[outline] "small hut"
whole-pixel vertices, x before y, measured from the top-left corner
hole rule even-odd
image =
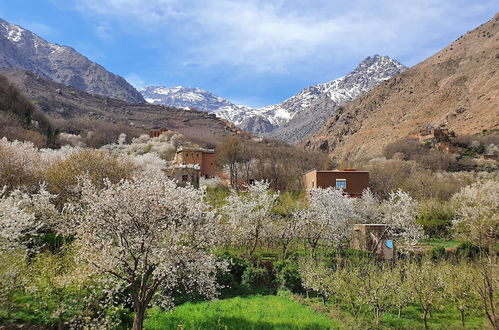
[[[389,230],[389,226],[385,224],[355,224],[353,229],[354,229],[353,237],[351,247],[359,250],[371,252],[384,259],[392,259],[394,256],[394,245]]]

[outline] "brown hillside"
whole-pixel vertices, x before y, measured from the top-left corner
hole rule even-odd
[[[40,77],[31,72],[22,70],[0,68],[0,73],[7,77],[11,83],[17,86],[29,99],[33,100],[44,113],[53,118],[60,119],[87,118],[104,122],[119,123],[147,130],[154,127],[161,127],[179,132],[183,134],[192,141],[207,144],[217,144],[227,137],[236,134],[236,128],[210,114],[199,112],[182,110],[173,107],[145,104],[130,104],[124,101],[90,94]]]
[[[446,125],[458,134],[471,134],[499,128],[499,13],[493,19],[459,38],[446,48],[408,70],[392,78],[358,99],[337,110],[322,129],[312,136],[307,137],[301,144],[306,148],[328,152],[335,159],[355,159],[379,155],[385,145],[398,139],[410,136],[426,125]]]

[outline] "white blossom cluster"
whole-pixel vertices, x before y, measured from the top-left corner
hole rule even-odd
[[[499,234],[499,186],[498,181],[492,180],[487,180],[475,183],[464,188],[457,194],[452,197],[457,209],[457,215],[453,222],[459,233],[462,237],[470,240],[475,244],[484,247],[490,244],[494,244]]]
[[[191,187],[181,188],[165,177],[151,177],[145,176],[114,184],[107,182],[104,189],[100,190],[88,180],[83,180],[80,185],[81,200],[65,207],[64,214],[70,219],[65,232],[74,234],[78,261],[87,266],[89,274],[110,274],[121,284],[125,283],[130,291],[136,312],[142,312],[153,299],[167,303],[170,293],[182,287],[190,290],[194,289],[212,298],[219,288],[214,276],[218,269],[224,269],[225,265],[217,260],[209,251],[219,243],[221,235],[219,229],[219,219],[207,206],[203,200],[204,192]]]
[[[37,234],[38,230],[47,225],[51,221],[57,218],[58,213],[51,202],[53,195],[49,194],[43,185],[37,194],[28,194],[18,189],[7,194],[5,186],[0,193],[0,250],[8,250],[20,248],[28,248],[31,241]]]
[[[416,222],[416,218],[418,211],[418,203],[408,194],[400,190],[390,193],[388,200],[384,201],[381,206],[381,209],[383,213],[382,221],[389,226],[392,236],[399,241],[398,246],[404,248],[404,245],[415,245],[419,241],[425,237],[422,226]]]
[[[332,187],[324,189],[318,188],[309,191],[309,205],[308,209],[297,212],[295,215],[301,223],[302,232],[311,247],[311,255],[319,243],[324,240],[332,244],[339,245],[345,239],[349,237],[352,230],[352,226],[356,219],[354,209],[354,200],[350,198],[341,190]]]
[[[236,191],[232,191],[232,194],[226,199],[226,203],[223,208],[223,213],[227,218],[229,222],[229,227],[233,235],[233,239],[251,242],[253,252],[261,238],[265,236],[269,229],[272,216],[272,210],[279,195],[278,192],[269,192],[269,183],[262,181],[256,181],[255,183],[246,187],[247,191],[241,194]]]

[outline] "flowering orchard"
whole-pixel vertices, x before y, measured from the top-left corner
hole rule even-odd
[[[497,291],[498,278],[496,248],[498,233],[499,186],[496,179],[479,180],[457,193],[449,200],[455,212],[450,231],[469,246],[467,257],[445,260],[434,254],[431,260],[416,253],[426,234],[420,219],[421,202],[402,190],[391,191],[383,200],[368,190],[358,199],[350,198],[336,188],[316,189],[295,195],[270,189],[270,182],[260,181],[236,191],[214,182],[210,188],[179,187],[164,174],[172,150],[182,139],[177,136],[152,138],[141,136],[129,145],[122,136],[117,143],[98,150],[67,146],[59,150],[40,150],[28,143],[0,141],[0,260],[4,266],[0,269],[0,323],[24,322],[16,318],[20,309],[37,316],[37,324],[81,327],[114,327],[125,324],[135,329],[142,329],[148,309],[156,305],[166,310],[191,299],[212,299],[237,287],[238,292],[254,293],[264,285],[273,294],[280,288],[322,299],[324,306],[346,310],[356,317],[370,315],[376,326],[395,311],[403,318],[405,308],[413,307],[421,311],[421,322],[429,327],[436,312],[454,305],[463,325],[479,309],[493,328],[498,326]],[[390,262],[380,261],[368,253],[353,252],[349,247],[354,223],[382,223],[396,242],[399,256]]]

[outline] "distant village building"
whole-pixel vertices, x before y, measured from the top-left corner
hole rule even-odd
[[[384,259],[393,259],[394,255],[394,243],[390,236],[388,225],[384,224],[355,224],[353,229],[354,229],[351,245],[352,248],[373,253]]]
[[[305,189],[321,188],[334,187],[343,189],[350,197],[360,197],[363,191],[369,187],[369,171],[359,171],[354,169],[334,170],[315,170],[315,169],[308,172],[303,175],[303,181]]]
[[[498,155],[494,154],[484,154],[480,157],[484,160],[490,160],[494,161],[498,159]]]
[[[215,163],[215,149],[193,148],[183,147],[179,147],[176,152],[174,160],[174,164],[189,164],[193,165],[195,164],[199,165],[200,169],[200,175],[206,178],[213,178],[215,175],[216,166]]]
[[[164,128],[160,128],[156,127],[149,131],[149,137],[152,138],[158,137],[162,134],[169,131],[169,130]]]
[[[444,127],[435,128],[431,126],[428,126],[421,130],[420,130],[418,134],[416,134],[416,138],[422,143],[429,141],[435,140],[438,141],[444,141],[448,140],[449,136],[450,133],[448,128]]]
[[[442,152],[451,153],[456,153],[458,152],[458,148],[452,145],[451,143],[447,142],[439,142],[435,144],[436,149]]]
[[[200,176],[200,169],[199,165],[195,164],[175,164],[172,168],[168,169],[168,177],[171,179],[176,181],[178,186],[184,187],[190,185],[195,188],[199,188]]]

